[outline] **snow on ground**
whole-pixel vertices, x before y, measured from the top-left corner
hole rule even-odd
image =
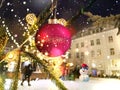
[[[87,82],[82,82],[78,79],[74,81],[63,81],[64,84],[68,90],[120,90],[120,80],[118,79],[113,79],[97,78],[92,78]],[[20,85],[21,81],[19,81],[18,90],[58,90],[58,89],[52,81],[48,79],[42,79],[38,80],[34,80],[36,81],[32,80],[31,82],[31,86],[28,86],[27,81],[25,81],[23,86]],[[5,89],[8,90],[10,89]]]

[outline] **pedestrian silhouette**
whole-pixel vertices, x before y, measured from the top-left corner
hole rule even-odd
[[[32,66],[30,63],[28,66],[24,66],[22,70],[21,69],[22,76],[22,80],[21,85],[23,85],[23,83],[26,79],[28,82],[28,86],[31,86],[30,81],[30,76],[31,76],[33,71]]]

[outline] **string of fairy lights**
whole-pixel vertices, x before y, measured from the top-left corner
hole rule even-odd
[[[17,38],[17,34],[13,35],[12,34],[9,29],[9,27],[5,24],[5,20],[2,20],[2,26],[6,28],[5,29],[7,34],[16,46],[19,47],[20,45],[15,38],[16,36]],[[25,31],[25,32],[29,32],[28,28],[27,27],[26,25],[25,27],[25,23],[24,25],[22,21],[19,17],[18,22],[21,26],[22,26]],[[23,35],[24,37],[24,32]],[[15,16],[17,16],[16,14]]]
[[[21,46],[19,44],[11,33],[8,27],[5,23],[5,20],[2,20],[2,26],[6,28],[5,29],[8,35],[17,47]]]
[[[9,28],[6,23],[4,18],[1,18],[0,16],[0,19],[3,21],[1,22],[3,27],[5,27],[6,32],[9,37],[18,48],[20,45],[15,38],[15,37],[19,36],[17,34],[13,35],[12,34],[9,29]],[[13,16],[18,19],[19,20],[17,20],[20,25],[22,26],[25,31],[23,32],[23,36],[25,36],[24,33],[27,32],[29,32],[28,27],[22,22],[22,18],[21,20],[20,17],[16,14]],[[29,14],[30,10],[28,7],[26,10]],[[9,1],[7,4],[7,6],[12,5],[12,3],[11,5]],[[24,0],[23,4],[25,5],[26,3]],[[11,9],[11,12],[15,11],[13,10],[15,9]],[[24,20],[24,19],[23,18],[23,20]],[[28,33],[28,34],[29,34],[30,33]]]
[[[18,16],[18,14],[16,18],[18,17],[18,23],[22,26],[25,31],[23,34],[23,36],[25,36],[25,32],[28,32],[29,35],[29,31],[28,28],[22,21]],[[24,20],[24,19],[23,18],[23,20]]]

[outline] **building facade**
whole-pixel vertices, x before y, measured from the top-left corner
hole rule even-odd
[[[87,29],[83,30],[80,32],[74,37],[73,38],[70,50],[68,52],[68,62],[73,62],[75,66],[76,65],[82,65],[80,64],[84,63],[88,64],[90,72],[94,70],[96,70],[96,72],[99,72],[106,75],[115,75],[119,76],[120,74],[120,35],[117,35],[118,29],[118,28],[111,27],[102,29],[103,28],[97,29],[96,29],[92,27],[92,28]]]

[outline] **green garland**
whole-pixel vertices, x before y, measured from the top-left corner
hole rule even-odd
[[[60,89],[58,90],[67,90],[67,89],[64,85],[60,80],[59,78],[54,75],[57,75],[53,72],[52,71],[52,67],[50,67],[45,63],[47,63],[46,60],[40,60],[38,57],[31,53],[23,51],[25,54],[26,54],[34,60],[36,61],[34,62],[36,62],[43,66],[45,71],[49,73],[50,76],[52,81],[55,82],[56,86]]]

